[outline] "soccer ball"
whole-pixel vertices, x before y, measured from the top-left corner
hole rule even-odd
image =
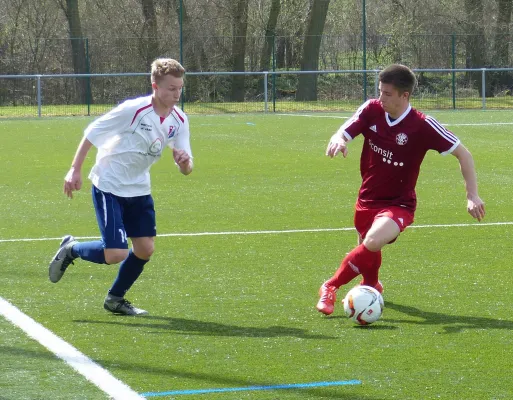
[[[384,306],[384,301],[382,296],[375,288],[365,285],[361,285],[353,288],[349,291],[343,300],[345,314],[357,324],[362,325],[368,325],[378,320],[382,314]]]

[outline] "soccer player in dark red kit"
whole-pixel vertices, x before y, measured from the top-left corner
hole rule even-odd
[[[360,134],[365,137],[360,162],[362,182],[355,207],[354,224],[358,234],[358,246],[347,254],[335,274],[321,286],[319,292],[320,298],[316,307],[319,312],[328,315],[333,313],[337,289],[361,274],[363,278],[359,284],[371,286],[383,294],[383,286],[377,278],[381,264],[381,250],[386,244],[393,243],[404,229],[413,223],[416,206],[415,188],[422,162],[427,151],[434,150],[443,155],[451,154],[457,158],[465,184],[467,201],[467,211],[480,222],[485,215],[484,204],[478,194],[477,181],[473,157],[456,136],[433,118],[425,115],[411,107],[409,100],[416,83],[415,75],[407,66],[394,64],[379,72],[379,99],[367,100],[357,111],[331,138],[325,154],[333,159],[339,152],[346,158],[348,150],[346,145]]]

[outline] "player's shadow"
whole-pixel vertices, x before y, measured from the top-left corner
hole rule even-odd
[[[246,327],[207,321],[202,321],[190,319],[169,317],[155,316],[121,317],[117,316],[116,320],[106,321],[82,320],[73,320],[78,323],[103,324],[109,324],[122,326],[143,328],[155,330],[156,332],[169,331],[178,334],[209,336],[242,337],[262,337],[266,338],[273,337],[295,337],[305,339],[338,339],[337,337],[331,336],[311,334],[304,329],[280,326],[272,326],[263,328],[259,327]]]
[[[420,318],[420,320],[398,320],[385,318],[386,322],[397,323],[403,323],[421,325],[443,325],[444,333],[458,333],[466,329],[500,329],[513,330],[513,321],[493,319],[494,318],[468,316],[456,315],[452,315],[421,310],[415,307],[403,305],[387,301],[385,307],[385,313],[387,308],[415,317]]]

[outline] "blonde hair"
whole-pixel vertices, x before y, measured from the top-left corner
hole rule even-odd
[[[169,75],[179,78],[183,77],[185,73],[185,69],[177,60],[169,58],[160,58],[155,60],[154,60],[151,66],[151,82],[159,83],[162,77]]]

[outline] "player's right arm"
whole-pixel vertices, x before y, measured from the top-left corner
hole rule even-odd
[[[64,192],[70,199],[73,197],[72,192],[76,190],[80,190],[82,185],[82,176],[81,169],[87,155],[93,144],[84,136],[80,143],[78,147],[75,155],[70,169],[66,175],[64,179]]]
[[[331,138],[326,151],[326,155],[332,158],[336,156],[340,151],[345,159],[348,152],[347,145],[347,141],[345,135],[344,137],[344,132],[339,129]]]
[[[110,140],[111,146],[116,143],[111,139],[128,128],[135,119],[138,103],[135,101],[126,101],[95,120],[85,129],[83,137],[78,147],[70,169],[66,175],[64,181],[64,193],[70,198],[72,198],[72,192],[76,190],[80,190],[82,185],[82,166],[89,151],[94,146],[98,148],[108,145]]]
[[[361,105],[353,116],[344,123],[330,139],[326,152],[326,155],[331,158],[335,157],[339,153],[343,154],[344,159],[348,154],[347,143],[349,142],[361,132],[366,124],[365,119],[365,115],[370,105],[371,101],[367,101]]]

